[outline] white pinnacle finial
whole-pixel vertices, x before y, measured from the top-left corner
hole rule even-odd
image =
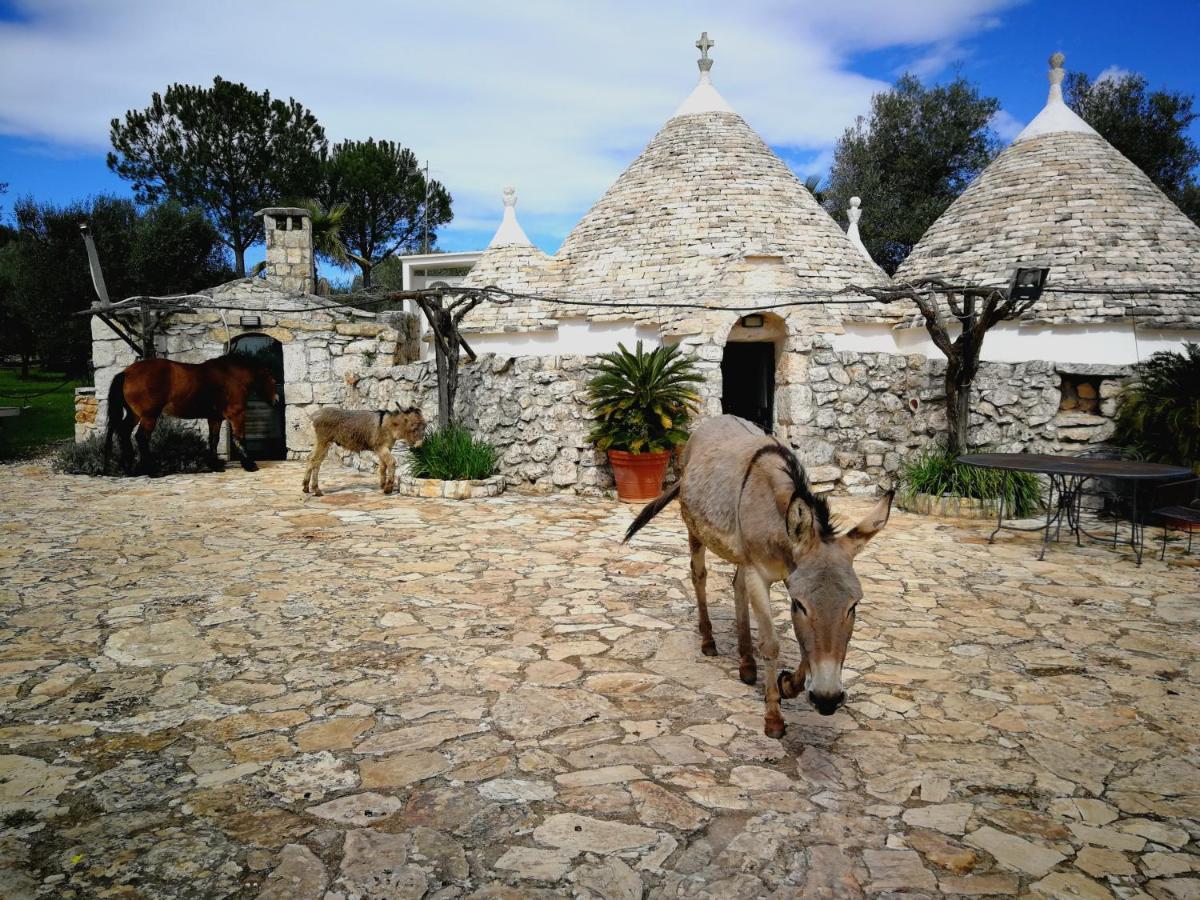
[[[850,197],[850,206],[847,212],[848,225],[847,236],[850,241],[869,261],[874,262],[861,238],[858,224],[862,214],[861,205],[861,200],[858,196]]]
[[[1061,51],[1053,53],[1049,59],[1050,70],[1048,76],[1050,84],[1046,106],[1025,128],[1014,140],[1014,143],[1044,134],[1060,132],[1075,132],[1096,134],[1095,130],[1066,105],[1063,94],[1062,85],[1065,75],[1064,67],[1065,56]]]
[[[508,186],[503,191],[503,200],[504,210],[501,223],[489,244],[488,248],[513,245],[532,246],[530,241],[517,220],[515,210],[517,199],[515,187]]]
[[[690,114],[712,112],[733,112],[732,108],[716,90],[712,83],[710,73],[713,61],[708,55],[709,51],[716,43],[708,38],[707,32],[703,32],[700,38],[695,45],[701,52],[701,56],[697,63],[700,70],[699,83],[692,93],[676,111],[673,117]]]

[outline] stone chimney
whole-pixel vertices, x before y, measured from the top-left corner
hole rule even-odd
[[[255,214],[263,217],[266,249],[266,276],[283,290],[312,294],[314,290],[314,264],[310,213],[305,208],[264,208]]]

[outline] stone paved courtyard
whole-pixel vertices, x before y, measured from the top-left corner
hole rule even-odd
[[[720,657],[699,654],[681,526],[673,509],[624,548],[618,542],[632,510],[609,500],[511,495],[466,503],[384,497],[370,490],[375,476],[327,467],[328,496],[308,500],[299,491],[300,463],[279,463],[260,472],[119,481],[64,477],[36,465],[0,469],[0,897],[107,897],[823,897],[1041,894],[1054,897],[1200,897],[1200,663],[1200,569],[1176,550],[1137,569],[1128,552],[1059,546],[1038,563],[1032,536],[1008,534],[988,547],[986,526],[897,515],[858,563],[867,592],[849,658],[848,709],[821,719],[800,699],[784,702],[788,731],[782,743],[763,737],[761,692],[736,680],[728,567],[714,564],[710,584]]]

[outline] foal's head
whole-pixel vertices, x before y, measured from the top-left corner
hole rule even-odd
[[[893,495],[890,491],[866,517],[845,534],[834,534],[823,499],[798,491],[788,509],[788,529],[793,541],[793,568],[786,581],[791,600],[791,616],[795,633],[803,652],[804,662],[801,672],[805,674],[803,686],[793,681],[794,691],[805,690],[817,711],[823,715],[832,715],[843,702],[842,669],[854,625],[857,605],[863,595],[861,584],[853,569],[853,560],[866,543],[883,528],[889,517]]]
[[[412,447],[420,446],[424,439],[426,424],[421,411],[415,407],[410,407],[398,411],[385,414],[382,425],[390,434],[394,440],[402,440]]]

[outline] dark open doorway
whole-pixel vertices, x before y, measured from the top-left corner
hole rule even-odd
[[[275,375],[280,402],[274,407],[261,398],[252,396],[247,400],[245,419],[245,441],[249,455],[258,460],[280,460],[287,459],[284,393],[284,373],[282,344],[265,334],[242,334],[231,341],[230,352],[253,357],[270,366]]]
[[[722,363],[722,409],[724,413],[735,415],[757,424],[768,434],[773,431],[775,382],[775,344],[769,341],[739,342],[726,343]]]

